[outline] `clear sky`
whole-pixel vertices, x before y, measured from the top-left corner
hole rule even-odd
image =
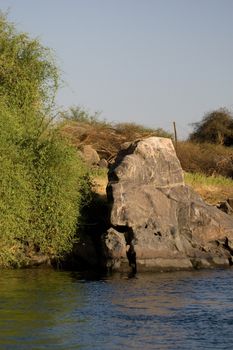
[[[200,120],[206,112],[222,107],[233,109],[233,0],[0,0],[0,8],[4,11],[9,9],[9,19],[17,24],[18,29],[27,32],[33,37],[38,37],[44,45],[54,49],[65,85],[59,92],[57,100],[59,105],[65,108],[74,105],[80,105],[92,111],[102,111],[102,117],[109,121],[134,122],[153,127],[161,127],[171,132],[173,120],[177,123],[178,137],[185,138],[192,129],[189,124]]]

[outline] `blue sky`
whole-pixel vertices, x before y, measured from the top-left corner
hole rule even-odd
[[[66,108],[73,105],[80,105],[92,111],[102,111],[102,117],[110,121],[123,122],[134,122],[153,127],[161,127],[171,132],[173,120],[177,123],[178,137],[185,138],[192,129],[189,124],[200,120],[206,112],[222,107],[233,110],[233,0],[4,0],[0,0],[0,8],[4,11],[9,9],[9,19],[16,23],[18,29],[27,32],[33,37],[38,37],[44,45],[53,49],[64,80],[64,86],[60,89],[57,99],[58,105]]]

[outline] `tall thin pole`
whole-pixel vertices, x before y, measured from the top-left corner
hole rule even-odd
[[[175,144],[175,149],[177,149],[177,140],[178,142],[177,137],[176,123],[177,122],[173,121],[174,136]]]

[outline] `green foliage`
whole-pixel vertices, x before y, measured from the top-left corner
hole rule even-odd
[[[20,135],[22,131],[15,122],[15,116],[7,111],[1,103],[0,110],[0,165],[1,169],[0,176],[0,235],[1,239],[0,258],[0,265],[8,265],[9,261],[11,264],[19,259],[16,255],[21,255],[21,241],[27,236],[29,229],[28,213],[31,207],[30,198],[32,194],[32,190],[30,184],[30,177],[28,173],[27,168],[22,158],[17,145],[20,140]]]
[[[203,117],[202,121],[194,124],[194,130],[189,137],[190,141],[199,142],[206,142],[223,145],[228,146],[233,145],[233,117],[231,112],[223,108],[218,110],[208,113]]]
[[[65,142],[55,128],[50,126],[51,119],[50,115],[58,79],[57,70],[49,55],[48,50],[43,48],[37,40],[32,40],[25,34],[18,34],[13,25],[8,23],[5,16],[1,14],[0,19],[0,169],[0,266],[20,266],[28,263],[34,254],[44,254],[50,257],[59,257],[68,252],[71,248],[76,236],[77,221],[80,217],[82,208],[87,201],[90,194],[90,183],[85,166],[73,148]]]
[[[34,166],[32,170],[34,174],[33,189],[36,194],[33,205],[31,223],[33,243],[37,246],[45,253],[56,256],[68,251],[71,249],[76,229],[76,224],[80,211],[84,195],[88,192],[88,178],[85,180],[87,172],[82,162],[77,156],[72,148],[68,147],[57,135],[53,133],[37,143],[33,151],[34,158],[33,162]]]
[[[9,23],[5,15],[1,13],[0,16],[0,97],[4,97],[7,104],[11,109],[15,108],[27,112],[30,108],[30,112],[47,112],[53,104],[55,95],[58,85],[58,72],[52,58],[50,50],[42,46],[38,40],[29,38],[27,34],[17,32],[13,24]]]
[[[83,204],[87,202],[90,191],[90,183],[85,166],[73,148],[67,145],[54,130],[48,131],[45,137],[25,139],[23,129],[19,127],[20,123],[19,116],[9,112],[1,103],[0,110],[0,164],[1,168],[0,179],[0,235],[1,239],[0,260],[0,265],[19,265],[27,263],[26,255],[27,251],[43,253],[51,257],[58,257],[70,250],[76,234],[76,226]]]

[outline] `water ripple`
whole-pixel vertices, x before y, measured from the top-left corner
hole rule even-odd
[[[43,349],[66,350],[72,349],[101,350],[141,349],[145,350],[160,349],[165,350],[188,349],[231,349],[233,341],[232,327],[233,323],[233,269],[204,271],[146,274],[139,275],[135,278],[119,275],[106,278],[88,278],[69,272],[57,272],[50,270],[36,270],[2,271],[0,278],[0,349],[7,350]]]

